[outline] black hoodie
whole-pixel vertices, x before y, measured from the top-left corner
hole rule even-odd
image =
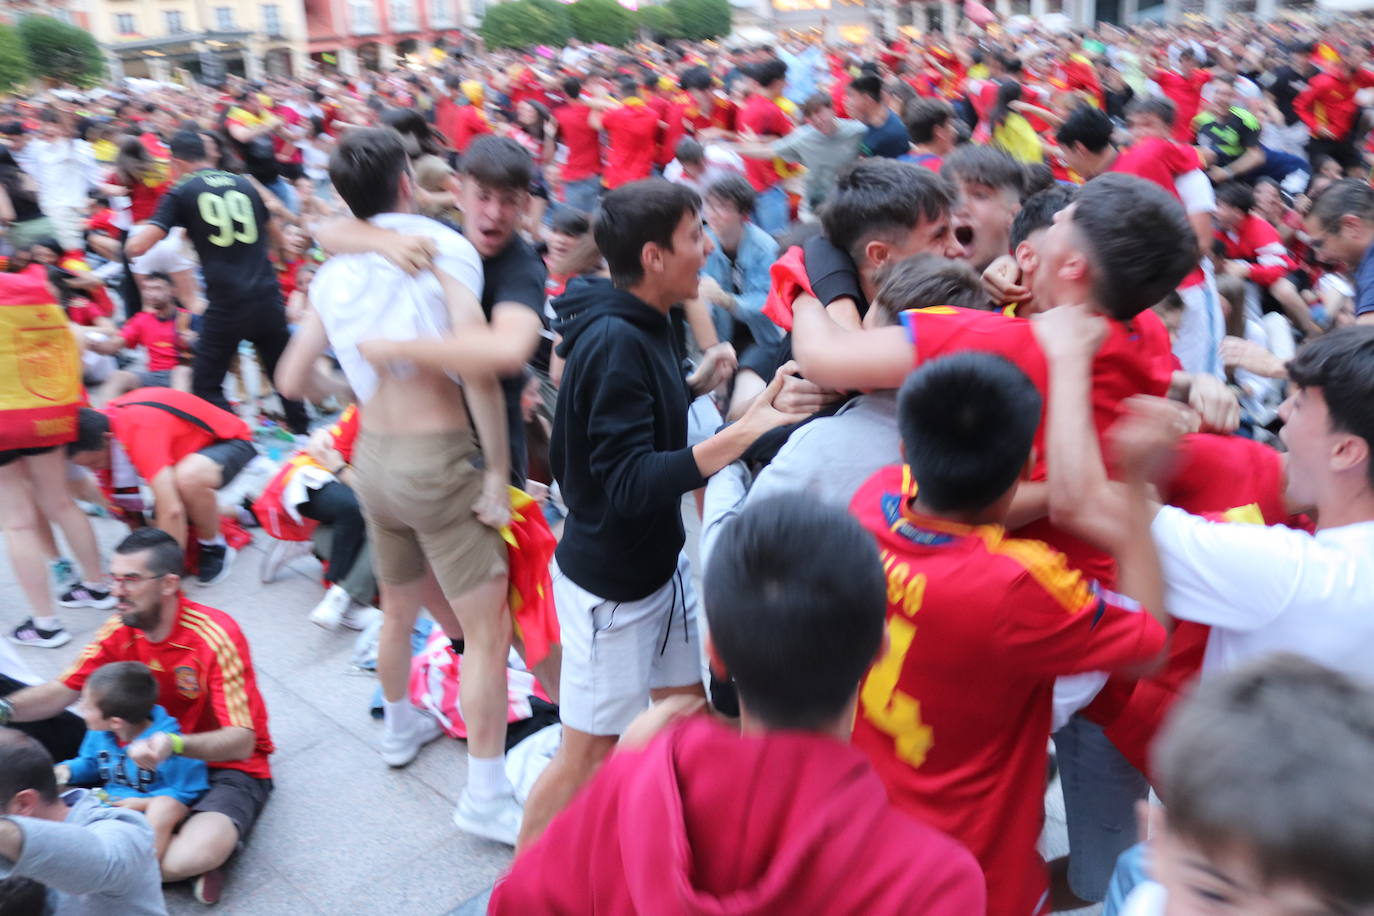
[[[604,599],[625,602],[643,599],[671,580],[685,537],[679,506],[682,495],[705,484],[687,440],[688,410],[692,397],[682,372],[682,358],[665,315],[603,278],[577,278],[554,304],[557,330],[564,337],[556,352],[566,360],[553,426],[549,461],[570,512],[556,554],[560,570],[580,587]]]

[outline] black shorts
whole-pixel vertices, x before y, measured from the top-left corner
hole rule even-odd
[[[238,833],[238,844],[243,845],[267,802],[273,787],[272,780],[256,778],[240,770],[216,768],[211,768],[208,773],[210,789],[192,808],[192,812],[214,812],[223,814],[232,821]]]
[[[197,453],[210,459],[222,468],[221,487],[228,485],[258,454],[255,447],[250,440],[234,439],[217,441],[201,449]]]
[[[7,450],[0,451],[0,468],[17,460],[22,457],[29,457],[44,454],[56,450],[57,446],[47,446],[49,447],[26,448]]]

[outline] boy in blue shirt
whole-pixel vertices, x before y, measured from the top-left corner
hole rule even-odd
[[[76,757],[56,766],[58,784],[85,785],[103,784],[110,804],[143,812],[154,832],[157,855],[160,860],[176,828],[190,815],[191,807],[209,788],[206,763],[175,754],[154,771],[143,769],[126,754],[130,743],[162,731],[172,736],[172,747],[177,750],[182,740],[180,723],[157,704],[158,685],[150,669],[139,661],[109,663],[97,669],[86,682],[77,708],[89,728]]]

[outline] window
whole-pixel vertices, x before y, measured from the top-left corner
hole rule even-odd
[[[132,14],[123,13],[115,15],[116,25],[116,32],[120,35],[131,35],[136,33],[135,18]]]
[[[393,31],[414,31],[418,26],[413,0],[390,0],[390,9],[391,27]]]
[[[282,34],[282,30],[280,16],[280,7],[276,4],[265,4],[261,6],[264,31],[271,36],[277,36]]]
[[[436,27],[453,26],[453,14],[450,0],[430,0],[429,9],[430,14],[429,18],[431,26]]]
[[[182,11],[164,11],[167,30],[168,34],[176,34],[183,33],[185,30]]]
[[[221,31],[232,31],[235,27],[232,7],[222,6],[214,8],[215,18],[215,29]]]
[[[356,34],[372,34],[377,32],[378,28],[377,24],[376,9],[372,0],[349,0],[349,16],[352,27],[352,31]]]

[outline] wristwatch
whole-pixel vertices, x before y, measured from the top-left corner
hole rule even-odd
[[[0,727],[8,725],[12,718],[14,710],[13,705],[9,700],[0,698]]]

